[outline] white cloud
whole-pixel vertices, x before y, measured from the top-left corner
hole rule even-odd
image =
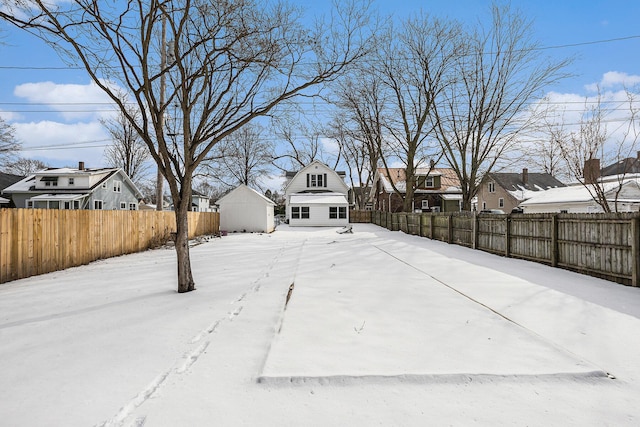
[[[623,87],[629,88],[634,86],[640,84],[640,75],[630,75],[624,72],[610,71],[603,74],[601,81],[597,83],[593,83],[585,85],[585,89],[590,92],[596,92],[599,90]]]
[[[105,166],[103,157],[104,147],[110,143],[110,139],[102,125],[98,122],[67,124],[50,121],[42,121],[26,123],[13,123],[17,137],[23,144],[22,156],[29,158],[47,159],[54,166],[74,166],[79,161],[84,161],[87,167],[100,167]]]
[[[49,108],[60,113],[66,121],[94,119],[111,115],[114,113],[106,110],[113,110],[114,106],[108,97],[95,83],[91,82],[85,85],[75,84],[61,84],[48,81],[21,84],[15,87],[14,96],[25,99],[32,103],[44,104],[43,108]]]

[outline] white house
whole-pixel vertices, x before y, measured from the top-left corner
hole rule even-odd
[[[316,159],[296,173],[287,173],[291,178],[287,183],[285,187],[286,218],[291,226],[346,226],[349,222],[348,187],[340,174]]]
[[[269,233],[275,230],[274,209],[276,203],[254,190],[243,184],[239,186],[218,200],[220,215],[220,230],[231,232],[264,232]]]
[[[107,168],[93,169],[85,168],[83,162],[79,162],[78,169],[68,168],[50,168],[39,171],[25,178],[6,188],[1,192],[5,196],[10,196],[15,206],[20,208],[113,210],[138,210],[138,200],[143,196],[135,185],[120,168]]]
[[[587,184],[590,189],[578,183],[563,187],[549,189],[545,191],[538,191],[527,200],[520,204],[524,213],[603,213],[603,208],[598,205],[594,199],[595,190],[593,185],[598,185],[603,189],[609,205],[618,212],[637,212],[640,208],[640,186],[637,178],[625,179],[621,182],[614,177],[603,177],[598,184]]]

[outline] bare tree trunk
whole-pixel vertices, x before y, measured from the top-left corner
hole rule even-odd
[[[195,290],[195,284],[192,273],[190,261],[188,219],[188,214],[190,203],[190,198],[186,199],[183,198],[179,205],[181,206],[176,206],[175,214],[176,220],[176,230],[175,247],[177,258],[178,284],[178,292],[183,293]]]

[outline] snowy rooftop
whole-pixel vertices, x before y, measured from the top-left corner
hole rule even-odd
[[[0,418],[5,425],[126,426],[281,426],[386,425],[409,426],[442,425],[596,425],[637,426],[640,421],[640,343],[634,338],[640,328],[640,290],[534,263],[510,259],[363,224],[353,224],[354,234],[337,234],[337,228],[290,228],[281,224],[273,234],[234,234],[192,247],[191,258],[197,291],[186,294],[176,294],[175,251],[160,249],[95,262],[89,265],[0,285]],[[291,299],[285,304],[292,283]]]

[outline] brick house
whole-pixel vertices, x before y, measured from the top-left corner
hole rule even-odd
[[[459,180],[452,168],[431,168],[416,168],[416,186],[413,199],[412,212],[459,212],[462,196]],[[374,205],[375,210],[391,212],[401,212],[406,191],[406,174],[404,168],[388,168],[388,174],[386,168],[377,168],[372,188]],[[393,184],[398,189],[401,195],[394,191]]]

